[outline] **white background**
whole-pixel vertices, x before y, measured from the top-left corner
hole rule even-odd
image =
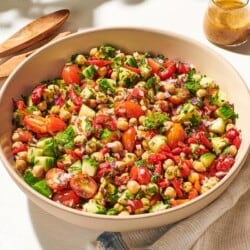
[[[208,45],[221,54],[232,63],[250,87],[250,41],[240,48],[236,48],[230,51],[214,46],[207,41],[203,33],[202,26],[202,21],[207,2],[206,0],[105,0],[73,0],[69,1],[65,0],[58,1],[54,0],[1,0],[0,7],[0,42],[10,36],[20,28],[37,17],[59,9],[66,8],[70,9],[71,13],[67,22],[64,26],[65,30],[69,29],[73,32],[89,27],[118,26],[142,26],[153,27],[173,31],[196,39]],[[2,163],[0,163],[0,250],[36,250],[40,249],[53,250],[64,250],[96,249],[92,243],[101,232],[89,230],[72,225],[58,219],[48,214],[29,201],[13,182],[8,175]]]

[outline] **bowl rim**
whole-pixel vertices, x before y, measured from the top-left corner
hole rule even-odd
[[[135,214],[127,216],[108,215],[98,214],[94,214],[70,208],[49,199],[39,193],[29,186],[14,169],[12,165],[7,160],[2,148],[0,146],[0,157],[5,168],[12,178],[17,182],[18,186],[27,191],[40,200],[41,200],[49,205],[57,208],[66,212],[81,216],[98,219],[106,219],[123,221],[124,220],[134,220],[152,217],[156,217],[163,214],[171,214],[186,207],[189,207],[203,199],[206,197],[210,197],[221,186],[236,174],[238,173],[245,162],[250,151],[250,140],[244,154],[240,162],[237,160],[226,176],[219,181],[216,186],[196,198],[178,206],[159,211],[155,213],[151,213]],[[172,37],[180,40],[184,40],[188,43],[199,47],[199,49],[206,50],[217,58],[226,63],[237,76],[248,93],[250,98],[250,92],[245,81],[232,64],[223,56],[207,45],[195,39],[182,34],[157,28],[157,29],[148,27],[112,26],[110,27],[100,27],[88,28],[71,34],[58,40],[45,45],[41,48],[38,49],[33,53],[13,71],[5,81],[0,91],[0,100],[1,100],[7,86],[15,75],[26,63],[30,59],[37,56],[49,47],[53,47],[55,44],[62,43],[66,40],[69,40],[75,37],[82,36],[92,33],[108,31],[120,31],[122,30],[143,32]],[[207,206],[215,200],[213,200],[206,205]]]

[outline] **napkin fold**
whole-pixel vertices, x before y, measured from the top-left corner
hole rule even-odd
[[[214,224],[228,212],[233,209],[236,204],[243,195],[250,191],[250,155],[249,155],[243,167],[233,181],[220,197],[203,209],[187,218],[176,223],[162,226],[157,228],[126,232],[118,233],[120,232],[103,232],[96,240],[96,249],[101,250],[124,250],[128,249],[133,250],[137,250],[141,249],[148,250],[170,250],[174,249],[176,250],[191,249],[199,239],[211,229],[213,224]],[[243,249],[250,249],[250,241],[248,237],[248,244],[245,239],[243,243],[246,248]],[[250,212],[244,214],[249,222],[250,219]],[[234,228],[237,238],[241,236],[237,233],[238,229]],[[240,213],[241,209],[237,209],[238,213]],[[249,224],[244,221],[242,227],[244,227],[244,223]],[[224,249],[234,249],[229,247]],[[247,235],[247,232],[246,232],[242,234]],[[202,249],[205,249],[203,245]]]

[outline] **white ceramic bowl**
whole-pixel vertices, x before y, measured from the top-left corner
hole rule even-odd
[[[151,29],[129,28],[105,28],[103,29],[92,29],[72,35],[47,46],[31,56],[11,74],[1,90],[0,101],[1,127],[0,125],[0,155],[6,169],[15,182],[34,203],[51,214],[69,222],[86,228],[110,231],[118,231],[135,230],[155,227],[174,222],[187,217],[203,208],[222,194],[236,176],[245,161],[249,149],[250,141],[250,135],[249,130],[250,126],[249,113],[247,107],[250,107],[250,98],[248,90],[242,79],[232,66],[224,59],[209,48],[197,42],[186,37],[163,31],[156,31]],[[112,44],[129,52],[138,51],[150,51],[157,54],[163,54],[171,58],[193,63],[199,71],[208,75],[220,83],[220,87],[228,94],[229,100],[235,104],[235,109],[239,116],[237,123],[237,127],[241,129],[243,140],[234,165],[226,177],[221,180],[215,187],[203,195],[187,203],[180,206],[156,213],[136,215],[125,217],[101,215],[97,215],[83,212],[71,209],[56,203],[42,196],[25,183],[22,179],[15,171],[13,167],[14,163],[11,152],[12,110],[12,98],[17,99],[22,94],[28,94],[35,85],[41,80],[51,79],[60,75],[60,72],[63,65],[70,57],[73,54],[84,51],[88,52],[90,48],[104,43]]]

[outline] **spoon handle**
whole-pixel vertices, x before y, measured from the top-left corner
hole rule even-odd
[[[31,54],[37,50],[38,49],[34,49],[30,51],[28,51],[23,53],[12,57],[0,65],[0,78],[8,77],[13,70],[22,62]],[[47,39],[43,40],[43,42],[42,46],[46,44],[48,42],[50,42],[58,40],[70,34],[72,32],[68,31],[66,31],[58,34],[51,39]]]

